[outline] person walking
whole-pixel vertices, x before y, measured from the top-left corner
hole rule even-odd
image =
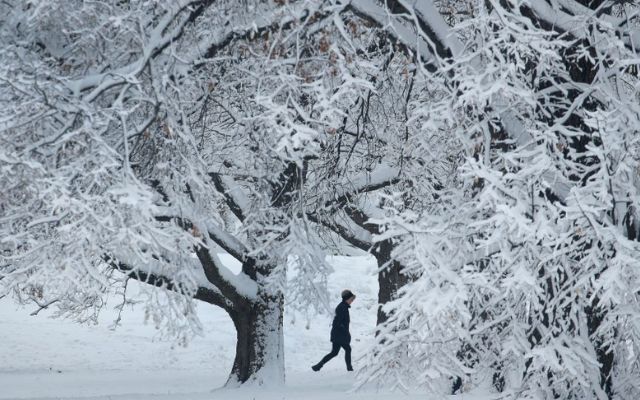
[[[342,302],[335,308],[335,315],[333,320],[330,339],[332,343],[332,350],[317,364],[312,366],[313,371],[319,371],[323,366],[326,363],[337,355],[341,347],[345,350],[345,359],[347,371],[353,371],[351,360],[351,349],[350,345],[351,337],[349,330],[350,317],[349,314],[349,309],[356,297],[350,290],[343,290],[341,294]]]

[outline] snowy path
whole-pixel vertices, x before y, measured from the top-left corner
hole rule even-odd
[[[190,371],[167,370],[163,371],[149,371],[142,373],[134,371],[103,371],[99,372],[58,374],[40,373],[2,374],[0,399],[45,400],[53,399],[86,400],[135,400],[139,399],[188,400],[212,399],[257,400],[307,399],[311,400],[338,399],[370,399],[375,400],[408,399],[424,399],[424,395],[407,396],[396,393],[381,393],[363,392],[349,393],[351,384],[349,376],[341,373],[331,372],[318,376],[311,373],[293,373],[288,378],[289,384],[284,388],[257,389],[253,388],[237,389],[218,389],[224,381],[220,375],[217,380],[207,373]]]
[[[70,321],[50,318],[46,311],[37,316],[29,316],[34,307],[21,308],[4,299],[0,303],[0,399],[150,400],[249,399],[254,400],[310,399],[424,399],[424,395],[408,396],[396,393],[351,392],[353,376],[346,373],[341,355],[316,374],[308,368],[331,348],[328,341],[330,318],[325,315],[308,318],[298,313],[285,312],[285,337],[287,377],[287,387],[266,389],[245,388],[238,390],[219,389],[224,383],[231,367],[235,338],[231,322],[222,310],[205,304],[199,305],[198,310],[205,332],[203,336],[194,338],[186,348],[160,338],[152,324],[144,324],[144,307],[138,306],[125,312],[121,327],[115,330],[108,329],[115,316],[110,304],[101,316],[100,324],[93,326],[79,325]],[[377,285],[373,260],[360,257],[333,257],[335,271],[330,280],[330,290],[335,294],[347,286],[359,296],[351,311],[353,344],[356,369],[358,352],[364,348],[374,326]]]

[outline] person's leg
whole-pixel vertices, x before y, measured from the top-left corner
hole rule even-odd
[[[351,348],[349,344],[348,344],[341,345],[345,351],[345,360],[348,372],[349,371],[353,371],[351,360]]]
[[[340,345],[332,342],[332,348],[331,352],[326,355],[319,363],[311,367],[315,371],[316,371],[320,370],[324,364],[333,358],[338,354],[340,347]]]

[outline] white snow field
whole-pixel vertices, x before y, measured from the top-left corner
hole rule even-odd
[[[342,352],[319,372],[311,371],[310,366],[330,350],[329,335],[331,317],[327,315],[311,316],[310,320],[300,313],[287,311],[285,315],[285,351],[287,380],[286,387],[222,389],[232,364],[235,335],[231,321],[221,309],[207,304],[199,304],[198,313],[204,326],[204,336],[193,338],[185,348],[161,336],[152,323],[144,323],[144,311],[141,305],[126,309],[120,326],[116,330],[109,329],[117,314],[110,303],[105,309],[98,325],[81,325],[68,320],[51,318],[51,312],[45,310],[34,316],[29,315],[36,307],[21,307],[4,298],[0,303],[0,399],[38,399],[147,400],[154,399],[177,400],[220,399],[240,400],[325,399],[425,399],[425,393],[402,394],[367,389],[352,393],[353,375],[346,372]],[[358,296],[351,310],[354,368],[359,368],[358,358],[372,336],[372,329],[375,325],[375,309],[377,290],[374,259],[366,257],[330,257],[335,269],[329,280],[329,288],[335,295],[334,307],[339,301],[340,289],[351,288]]]

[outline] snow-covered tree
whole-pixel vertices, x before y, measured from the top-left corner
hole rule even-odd
[[[381,28],[347,10],[339,15],[345,28],[343,35],[332,35],[332,51],[341,71],[337,76],[341,81],[345,75],[361,81],[364,87],[342,102],[343,109],[339,125],[333,128],[324,145],[320,158],[310,163],[310,181],[306,200],[309,204],[307,214],[309,220],[337,236],[348,244],[376,256],[379,269],[379,303],[384,304],[393,297],[397,284],[401,283],[400,265],[391,259],[392,243],[375,243],[372,239],[380,227],[372,221],[383,214],[379,192],[404,183],[403,158],[407,157],[406,104],[413,90],[413,78],[410,61],[403,52],[396,50],[393,39]],[[382,323],[385,317],[380,308],[377,322]]]
[[[171,333],[184,337],[201,329],[194,313],[194,298],[226,309],[237,329],[238,343],[230,383],[283,381],[282,321],[284,296],[291,296],[299,307],[327,308],[323,287],[329,267],[324,262],[323,228],[377,257],[380,287],[377,336],[362,378],[404,387],[417,382],[447,393],[452,382],[472,386],[487,382],[516,398],[637,398],[639,348],[637,239],[638,155],[638,8],[633,2],[597,0],[359,0],[108,2],[8,0],[0,3],[0,141],[0,292],[85,320],[95,318],[109,289],[132,278],[166,290],[149,290],[149,314]],[[216,254],[224,250],[243,265],[240,274],[233,274]]]
[[[319,243],[314,243],[310,221],[330,228],[351,244],[375,255],[378,261],[381,305],[392,299],[404,280],[399,262],[391,257],[394,241],[375,242],[372,235],[383,232],[373,220],[382,218],[385,201],[366,194],[379,189],[402,188],[407,196],[433,158],[421,157],[419,171],[408,172],[404,161],[415,156],[408,123],[408,101],[423,88],[414,88],[413,49],[385,30],[380,15],[361,13],[362,4],[324,1],[274,2],[238,2],[183,1],[170,4],[131,2],[85,4],[81,2],[4,3],[2,88],[3,104],[3,184],[7,189],[3,203],[3,290],[45,308],[55,303],[62,314],[71,314],[82,320],[96,316],[108,288],[132,278],[179,293],[165,298],[150,290],[149,310],[157,324],[180,336],[200,328],[194,319],[192,297],[224,308],[237,326],[238,344],[230,382],[258,379],[262,369],[282,375],[282,307],[284,290],[303,307],[327,308],[322,288],[327,270]],[[234,276],[215,254],[221,248],[242,263],[242,273]],[[298,269],[286,282],[286,266]],[[377,322],[383,323],[388,315],[380,308]]]
[[[337,93],[330,88],[330,59],[321,36],[316,34],[331,14],[321,10],[319,1],[281,2],[189,1],[163,2],[2,2],[0,92],[3,106],[0,123],[3,146],[0,157],[2,191],[0,232],[2,247],[1,292],[46,307],[55,303],[60,313],[85,320],[96,316],[109,289],[132,278],[166,289],[167,297],[150,290],[148,308],[156,323],[181,337],[201,329],[195,316],[193,298],[225,308],[236,326],[238,341],[230,383],[252,381],[278,383],[284,379],[282,331],[283,298],[285,290],[313,305],[322,301],[325,266],[320,246],[315,246],[305,225],[302,190],[308,160],[318,157],[324,136],[339,114],[334,111],[336,99],[359,82],[341,84]],[[222,249],[242,263],[242,271],[235,275],[216,255]],[[286,272],[289,266],[298,269],[288,286]]]
[[[350,2],[336,2],[339,20],[344,28],[337,34],[329,36],[338,65],[346,65],[347,69],[337,76],[348,74],[369,84],[360,91],[353,102],[344,104],[343,118],[340,124],[327,139],[321,158],[310,165],[312,176],[317,177],[310,186],[311,193],[308,199],[313,205],[308,217],[353,246],[373,255],[377,259],[379,289],[377,322],[382,325],[388,317],[382,306],[396,297],[399,289],[408,279],[402,272],[403,266],[391,255],[397,243],[393,240],[374,240],[375,236],[384,231],[384,225],[377,222],[383,219],[388,202],[387,194],[402,190],[404,207],[413,208],[422,207],[423,190],[437,186],[439,177],[446,175],[449,162],[438,149],[444,145],[445,132],[431,138],[426,150],[424,146],[427,140],[415,140],[421,134],[411,108],[418,97],[429,97],[428,88],[415,78],[417,72],[416,63],[425,61],[419,51],[427,49],[424,41],[413,43],[407,37],[403,26],[376,1],[354,1]]]
[[[637,236],[636,216],[638,156],[637,53],[633,41],[638,37],[637,6],[627,1],[477,1],[474,16],[458,23],[453,31],[434,21],[425,4],[405,2],[406,12],[397,17],[415,21],[413,31],[430,39],[435,68],[422,68],[421,73],[434,94],[432,101],[420,102],[425,137],[447,130],[464,156],[458,163],[458,175],[437,191],[437,200],[425,213],[399,209],[381,239],[396,238],[401,243],[394,253],[416,279],[403,289],[401,298],[387,307],[394,312],[386,328],[394,334],[381,341],[366,378],[382,378],[398,347],[411,343],[411,349],[403,360],[407,379],[413,378],[437,391],[448,391],[450,377],[462,376],[465,385],[476,386],[488,381],[514,398],[637,398],[638,371],[636,359],[638,345]]]

